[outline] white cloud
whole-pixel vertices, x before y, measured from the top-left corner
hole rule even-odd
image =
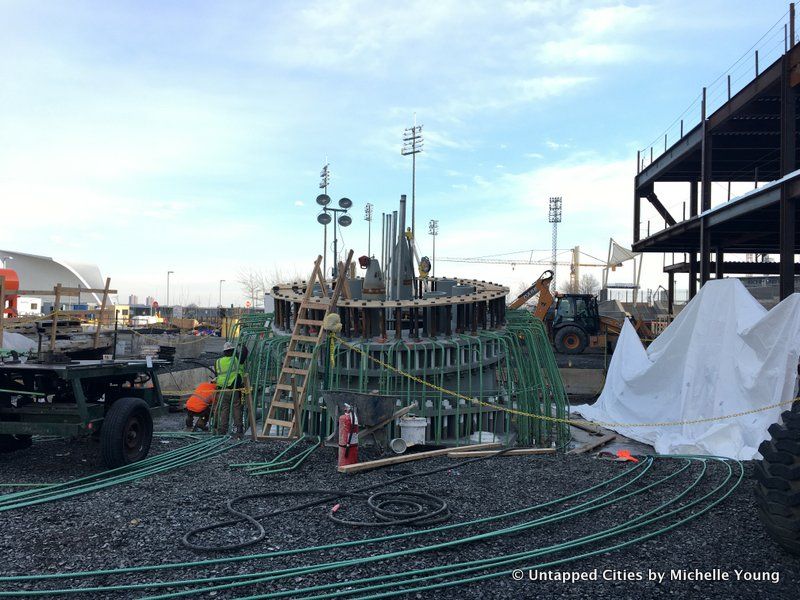
[[[298,200],[294,202],[294,206],[298,207],[302,207],[306,204],[303,201],[299,200]]]

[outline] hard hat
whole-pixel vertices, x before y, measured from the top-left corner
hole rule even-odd
[[[223,352],[231,350],[235,349],[234,348],[233,344],[232,344],[229,342],[225,342],[223,346]]]

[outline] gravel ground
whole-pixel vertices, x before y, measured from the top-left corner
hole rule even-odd
[[[221,505],[232,496],[262,491],[319,488],[349,490],[445,465],[449,470],[396,484],[392,489],[417,489],[445,498],[453,512],[450,523],[496,514],[557,498],[604,481],[630,467],[585,456],[544,456],[499,458],[461,466],[451,459],[437,458],[351,476],[336,473],[334,449],[318,449],[297,472],[267,477],[250,477],[228,467],[228,463],[271,459],[287,444],[275,442],[245,444],[207,462],[71,499],[3,513],[0,546],[3,575],[42,572],[58,572],[175,562],[231,555],[193,552],[182,547],[179,539],[189,529],[226,518]],[[751,500],[750,464],[743,484],[719,506],[678,529],[626,548],[581,559],[552,569],[550,573],[569,571],[598,577],[598,581],[514,581],[509,575],[434,591],[406,594],[406,598],[519,598],[555,595],[571,598],[787,598],[797,599],[800,586],[800,558],[789,556],[772,543],[761,527]],[[617,525],[677,495],[700,473],[695,465],[668,483],[606,508],[518,534],[388,561],[369,563],[312,576],[296,577],[279,585],[294,588],[509,554],[561,542]],[[415,547],[496,528],[499,523],[351,548],[336,547],[319,553],[181,570],[62,582],[81,586],[123,584],[178,578],[218,576],[335,560],[349,559]],[[100,469],[96,442],[53,440],[36,443],[31,450],[0,456],[0,482],[55,482],[90,474]],[[414,529],[380,527],[367,529],[338,526],[326,518],[330,503],[265,521],[268,538],[238,554],[254,553],[353,540]],[[715,568],[729,574],[730,581],[670,581],[671,569],[710,572]],[[684,499],[696,499],[721,481],[724,468],[711,463],[706,479]],[[214,598],[230,598],[285,589],[271,583],[218,592]],[[254,532],[244,525],[205,537],[203,543],[249,538]],[[242,506],[255,513],[301,501],[272,498],[247,501]],[[677,471],[678,461],[659,460],[645,483]],[[778,583],[737,581],[735,570],[779,577]],[[358,500],[342,500],[342,514],[353,518],[366,515]],[[135,598],[148,594],[128,590],[117,593],[81,594],[87,598]],[[176,448],[188,442],[183,439],[155,439],[153,453]],[[168,415],[159,420],[158,429],[178,429],[183,415]],[[602,580],[604,569],[646,579],[641,581]],[[518,523],[556,510],[552,508],[500,522],[504,525]],[[570,553],[602,548],[630,537],[622,537]],[[667,574],[661,584],[646,580],[650,571]],[[528,559],[505,568],[521,568],[535,561]]]

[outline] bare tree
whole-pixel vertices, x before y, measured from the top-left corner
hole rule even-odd
[[[576,294],[581,293],[579,284],[573,282],[572,278],[563,281],[559,284],[558,289],[559,292],[567,294]]]
[[[265,290],[265,283],[263,274],[259,271],[255,270],[240,271],[237,277],[237,281],[240,285],[243,293],[246,297],[250,299],[252,308],[263,304],[263,294]]]
[[[600,282],[592,274],[586,273],[581,275],[579,283],[579,293],[583,294],[587,294],[596,295],[600,288]]]
[[[559,287],[559,292],[571,294],[586,294],[595,295],[599,290],[600,284],[596,277],[588,273],[584,273],[580,278],[579,281],[575,282],[571,279],[562,282]]]

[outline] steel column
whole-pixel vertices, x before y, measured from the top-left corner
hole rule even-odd
[[[675,274],[669,271],[668,276],[667,301],[668,315],[671,316],[673,315],[674,307],[675,283]]]
[[[780,282],[779,287],[781,300],[794,293],[794,269],[795,231],[797,215],[796,204],[796,199],[791,197],[788,185],[781,186],[779,221],[779,239],[780,255],[779,264]],[[781,174],[785,175],[797,169],[796,150],[796,108],[797,94],[790,81],[790,68],[789,55],[785,53],[782,58],[781,101]]]
[[[722,249],[717,249],[715,255],[715,278],[719,279],[723,278],[724,274],[723,269],[723,260],[724,254]]]
[[[702,131],[701,154],[701,213],[711,208],[711,183],[712,173],[711,156],[712,148],[711,137],[708,131],[707,111],[706,100],[706,88],[703,88],[702,99],[702,117],[701,121]]]
[[[699,265],[701,286],[707,282],[710,278],[710,236],[705,218],[701,217],[700,224],[700,250]]]

